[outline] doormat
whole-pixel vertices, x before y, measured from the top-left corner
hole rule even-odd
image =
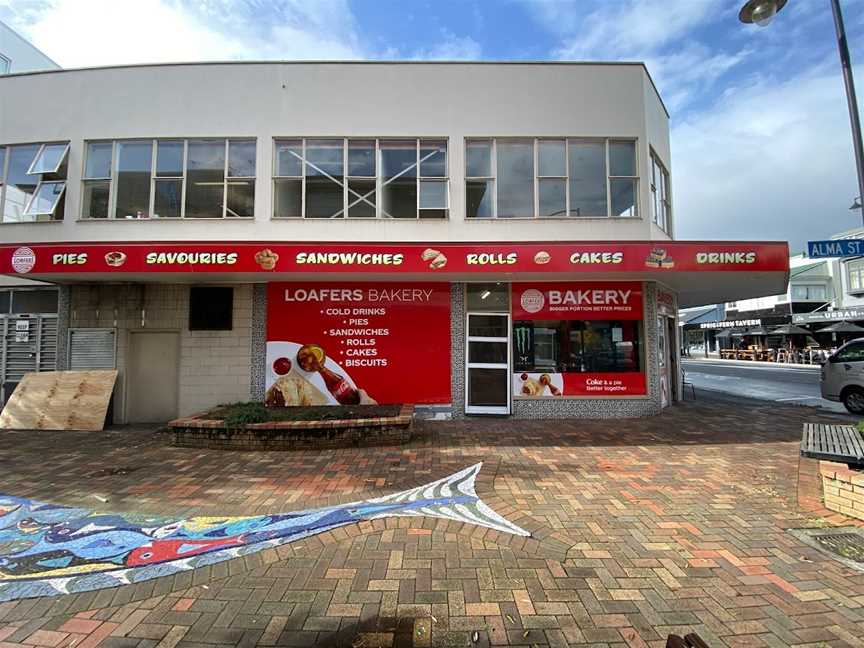
[[[135,583],[213,564],[287,543],[360,521],[394,517],[428,516],[476,525],[519,536],[531,535],[495,512],[476,495],[474,483],[482,462],[449,476],[422,486],[377,498],[337,506],[264,516],[170,518],[141,515],[104,513],[0,495],[0,601],[75,593]]]
[[[864,529],[857,527],[833,527],[826,528],[789,529],[791,534],[809,546],[826,554],[849,568],[864,572]]]

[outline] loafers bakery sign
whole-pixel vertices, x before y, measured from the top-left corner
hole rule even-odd
[[[447,274],[506,272],[556,273],[577,271],[581,273],[738,271],[743,272],[788,271],[788,246],[784,243],[696,243],[692,242],[572,243],[393,244],[271,243],[202,242],[193,244],[171,243],[159,244],[119,243],[0,245],[0,273],[15,274],[185,272],[292,273],[321,272]]]

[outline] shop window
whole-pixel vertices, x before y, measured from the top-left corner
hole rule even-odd
[[[669,176],[668,172],[659,159],[653,150],[651,153],[651,183],[652,215],[654,223],[665,232],[669,231],[671,207],[671,198],[669,184]]]
[[[447,144],[446,140],[394,139],[280,139],[275,141],[275,151],[273,186],[274,219],[297,217],[330,219],[347,217],[352,218],[438,219],[447,217],[449,210],[447,163]]]
[[[501,139],[466,139],[466,217],[470,219],[495,218],[638,217],[638,178],[636,158],[636,142],[632,140],[586,139]]]
[[[55,289],[35,290],[12,290],[10,295],[11,299],[11,306],[8,311],[15,314],[46,314],[58,312],[58,291]],[[0,306],[0,312],[5,312],[1,304]]]
[[[826,287],[823,285],[793,285],[791,288],[791,295],[793,300],[813,300],[824,301],[826,298]]]
[[[189,331],[231,331],[233,324],[233,287],[191,287],[189,305]]]
[[[164,218],[252,218],[254,214],[254,189],[256,170],[256,141],[251,139],[147,140],[88,142],[86,146],[82,195],[82,218],[106,218],[129,219]]]
[[[530,320],[513,322],[514,368],[516,372],[543,373],[611,373],[642,372],[640,347],[641,321]]]
[[[467,311],[472,312],[494,312],[505,313],[510,311],[510,291],[509,284],[503,283],[471,283],[466,285],[466,299]]]
[[[11,304],[11,291],[5,290],[7,291],[0,291],[0,315],[9,313]]]
[[[68,142],[61,143],[31,144],[0,147],[0,214],[3,222],[24,222],[62,220],[64,208],[67,166],[66,162],[69,146]]]

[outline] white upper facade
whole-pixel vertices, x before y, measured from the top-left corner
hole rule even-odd
[[[60,69],[59,65],[2,22],[0,22],[0,75]]]
[[[675,213],[671,202],[668,116],[643,64],[465,63],[221,63],[98,68],[0,77],[0,240],[11,242],[254,240],[420,242],[427,241],[662,240],[673,236]]]

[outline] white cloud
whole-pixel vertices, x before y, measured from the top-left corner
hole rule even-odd
[[[204,0],[184,5],[166,0],[47,0],[25,4],[0,4],[1,16],[47,54],[65,67],[180,61],[271,59],[354,59],[364,57],[346,0],[316,3],[304,3],[294,0],[275,3],[237,0]]]
[[[460,37],[450,32],[445,31],[442,35],[442,40],[427,49],[419,49],[410,58],[421,60],[479,60],[482,55],[482,48],[480,44],[469,36]]]
[[[693,31],[719,21],[735,25],[736,18],[729,12],[732,5],[700,0],[618,0],[599,3],[591,12],[578,11],[586,5],[554,2],[531,2],[526,5],[540,23],[560,40],[552,53],[555,58],[570,60],[624,60],[645,62],[669,109],[674,112],[683,108],[749,55],[747,48],[738,48],[734,55],[713,51],[693,38]]]
[[[681,238],[773,239],[790,241],[791,248],[801,250],[805,241],[821,238],[861,224],[861,213],[847,210],[858,192],[849,121],[842,82],[838,72],[819,66],[779,84],[767,84],[760,79],[726,93],[710,109],[686,119],[672,130],[674,211],[678,219],[676,235]]]

